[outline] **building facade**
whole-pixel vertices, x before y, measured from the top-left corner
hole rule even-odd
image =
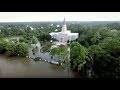
[[[58,40],[58,44],[63,44],[63,45],[67,44],[67,40],[68,41],[76,40],[78,38],[79,34],[80,33],[71,33],[71,31],[69,30],[67,30],[67,26],[65,21],[65,17],[63,23],[63,24],[61,32],[53,32],[49,34],[53,37],[51,38],[53,38],[57,40]]]

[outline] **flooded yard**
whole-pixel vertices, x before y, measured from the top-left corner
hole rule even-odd
[[[72,78],[79,77],[79,75],[76,75],[78,74],[72,71],[70,71],[69,75],[67,75],[67,71],[63,68],[60,66],[51,64],[47,62],[41,61],[39,61],[35,62],[35,61],[28,58],[16,57],[9,57],[9,58],[5,56],[1,55],[0,56],[0,77],[11,78],[11,77],[14,78],[68,78],[66,77]]]
[[[25,57],[8,57],[4,55],[0,55],[0,78],[76,78],[80,77],[77,73],[71,70],[69,71],[69,75],[67,71],[68,70],[66,70],[62,67],[59,65],[54,65],[44,61],[35,61],[32,59]],[[39,42],[37,45],[40,46],[40,47],[36,48],[35,53],[35,55],[33,55],[32,51],[32,47],[29,48],[29,56],[34,58],[35,57],[40,57],[45,60],[49,61],[52,60],[51,57],[48,52],[42,53],[40,51],[41,48],[40,44]]]

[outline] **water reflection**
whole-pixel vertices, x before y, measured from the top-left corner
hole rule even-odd
[[[42,47],[39,41],[36,45],[32,45],[29,49],[29,56],[32,58],[39,57],[43,59],[44,60],[51,61],[52,60],[50,54],[49,56],[49,52],[45,52],[43,53],[40,51]]]

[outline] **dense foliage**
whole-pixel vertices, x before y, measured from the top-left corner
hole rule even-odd
[[[71,61],[70,63],[72,68],[80,71],[85,73],[86,72],[89,78],[90,77],[100,77],[109,78],[107,77],[115,78],[120,77],[120,22],[113,22],[115,23],[109,22],[98,22],[81,23],[77,22],[79,23],[67,23],[68,29],[69,31],[70,29],[72,33],[73,32],[79,33],[79,38],[75,41],[70,43],[70,51],[71,49],[70,56]],[[4,25],[0,27],[0,38],[16,36],[20,36],[19,42],[17,41],[6,41],[1,39],[0,46],[0,53],[2,54],[6,53],[5,54],[9,56],[13,56],[17,55],[24,56],[28,53],[28,45],[32,43],[36,44],[37,42],[37,37],[39,41],[47,42],[46,41],[51,41],[51,35],[50,37],[49,32],[52,32],[56,30],[61,31],[61,27],[61,23],[53,23],[49,22],[50,23],[43,23],[30,25],[34,28],[32,30],[30,26],[20,24],[16,25]],[[68,54],[67,49],[64,48],[66,47],[61,47],[57,48],[53,48],[50,53],[53,57],[54,59],[59,60],[65,60],[65,56]],[[60,25],[58,28],[57,26],[58,24]],[[48,45],[44,46],[45,47],[49,46]],[[43,50],[45,50],[44,47]]]
[[[51,39],[51,35],[49,33],[41,32],[39,36],[38,37],[39,41],[50,41]]]
[[[87,49],[83,46],[76,42],[73,42],[71,43],[70,52],[71,66],[74,68],[72,69],[76,69],[79,70],[84,69],[84,65],[86,64],[87,53]]]
[[[45,42],[41,41],[41,47],[42,45],[41,51],[44,52],[50,52],[50,51],[52,44],[51,42]]]
[[[87,73],[89,70],[88,76],[93,77],[102,77],[107,78],[111,77],[113,78],[120,77],[120,34],[119,30],[115,30],[113,29],[114,27],[112,29],[108,27],[90,27],[88,26],[86,30],[81,32],[78,40],[78,44],[77,42],[71,43],[71,47],[72,49],[74,45],[74,49],[75,50],[71,49],[71,65],[73,68],[74,70],[75,66],[77,70],[79,66],[78,62],[81,62],[81,60],[84,60],[87,62],[84,65],[84,67]],[[81,44],[84,48],[86,47],[88,54],[84,53],[86,52],[84,51],[81,52],[82,54],[80,54],[80,51],[81,49],[79,44]],[[87,58],[83,58],[81,59],[82,55]]]
[[[27,44],[22,42],[23,43],[16,42],[18,43],[12,42],[14,41],[9,41],[1,40],[0,45],[0,54],[6,54],[8,56],[26,56],[28,53],[28,45]]]
[[[39,27],[34,28],[36,27],[31,28],[31,26],[27,25],[28,26],[22,25],[4,25],[6,26],[1,26],[0,29],[0,38],[4,39],[0,42],[1,47],[0,45],[0,53],[3,54],[1,53],[6,53],[7,56],[26,56],[28,52],[28,45],[35,44],[37,44],[38,40],[41,41],[50,41],[51,39],[51,37],[48,32],[46,32],[48,28],[46,27],[45,26],[43,31],[43,28]],[[12,40],[9,40],[9,36],[10,38],[15,36],[20,37],[18,41],[16,39]],[[4,37],[5,39],[7,36],[8,40],[9,41],[5,41]]]
[[[53,57],[54,60],[59,61],[66,62],[64,61],[68,60],[68,56],[69,52],[67,48],[63,46],[58,46],[60,47],[55,47],[51,49],[50,53]],[[55,58],[56,57],[58,58]]]

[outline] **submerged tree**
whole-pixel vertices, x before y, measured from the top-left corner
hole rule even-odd
[[[50,53],[53,57],[55,61],[55,59],[58,61],[62,64],[62,68],[63,67],[67,70],[68,74],[67,77],[69,74],[69,70],[70,64],[68,56],[69,54],[68,48],[67,48],[63,46],[61,46],[51,49]],[[57,58],[55,58],[56,55]]]
[[[55,57],[58,51],[58,48],[52,48],[50,52],[51,57],[52,55],[53,60],[55,60]]]
[[[70,49],[70,53],[71,65],[73,69],[82,70],[83,70],[84,73],[84,66],[86,63],[87,53],[88,55],[87,49],[83,46],[76,42],[72,42],[71,45]]]

